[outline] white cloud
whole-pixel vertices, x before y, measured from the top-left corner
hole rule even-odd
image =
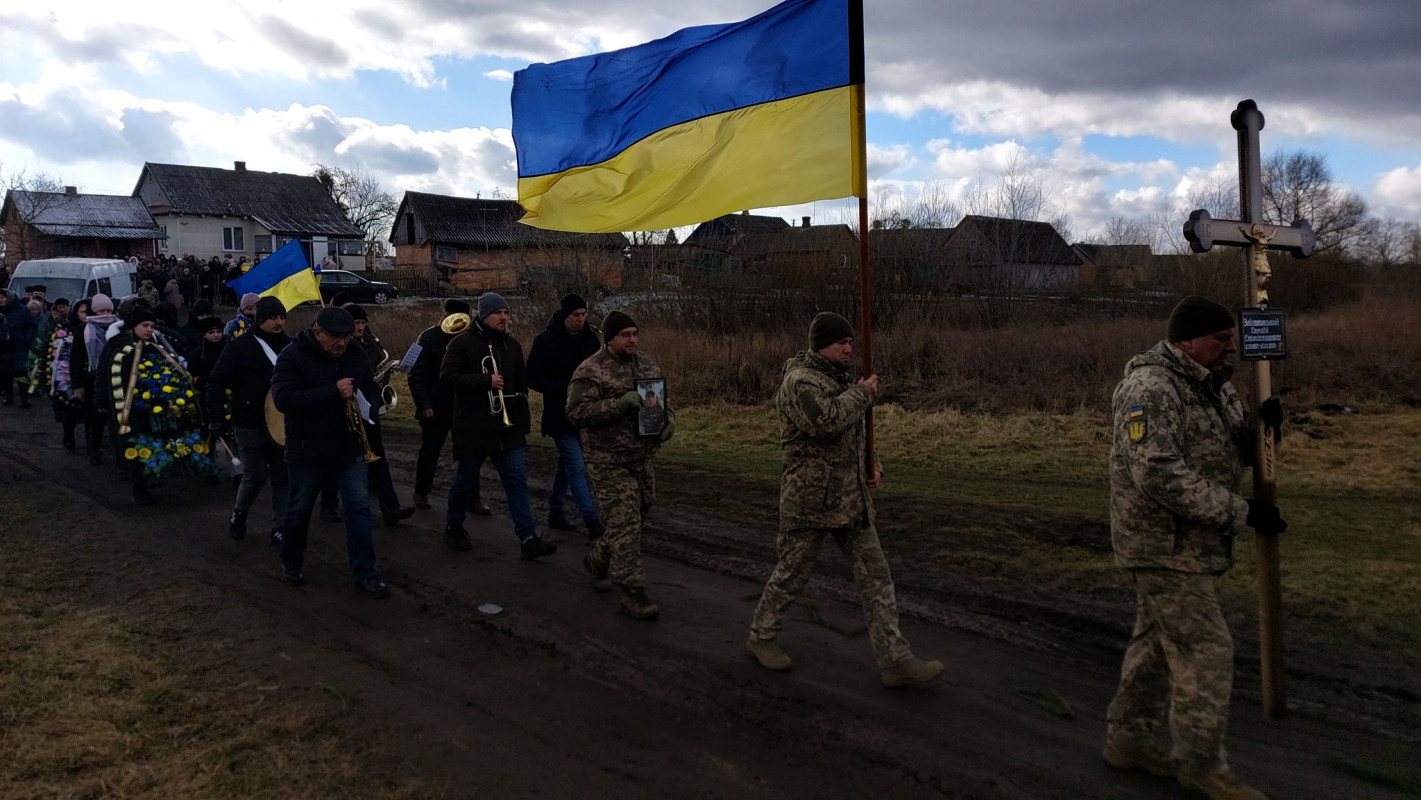
[[[496,69],[483,73],[485,77],[498,82],[512,82],[514,76],[511,71],[500,69]]]
[[[1414,168],[1400,167],[1385,173],[1378,177],[1375,187],[1375,193],[1385,212],[1406,221],[1414,221],[1421,220],[1421,165]]]

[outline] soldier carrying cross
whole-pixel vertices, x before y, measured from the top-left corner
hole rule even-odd
[[[1117,564],[1128,570],[1137,596],[1136,624],[1124,660],[1119,688],[1107,711],[1106,761],[1117,768],[1138,769],[1169,777],[1216,800],[1264,800],[1264,795],[1241,781],[1230,769],[1223,743],[1233,681],[1233,641],[1214,590],[1215,579],[1232,566],[1235,532],[1243,524],[1253,528],[1259,541],[1261,622],[1263,628],[1265,708],[1271,718],[1281,710],[1281,679],[1270,680],[1270,666],[1281,676],[1281,644],[1277,629],[1277,535],[1288,529],[1277,506],[1272,466],[1282,420],[1281,403],[1272,395],[1266,360],[1258,365],[1255,381],[1256,420],[1251,424],[1231,383],[1231,358],[1238,350],[1234,317],[1225,306],[1201,297],[1187,297],[1172,310],[1165,339],[1132,359],[1113,395],[1114,438],[1110,461],[1112,542]],[[1264,120],[1252,101],[1242,102],[1231,119],[1239,135],[1243,221],[1213,220],[1205,210],[1194,211],[1183,231],[1197,253],[1217,243],[1247,247],[1248,300],[1255,309],[1267,307],[1268,249],[1284,249],[1301,258],[1309,254],[1315,240],[1306,220],[1287,227],[1262,223],[1258,136]],[[1240,494],[1244,466],[1254,467],[1253,499]],[[1167,732],[1171,749],[1162,747]]]

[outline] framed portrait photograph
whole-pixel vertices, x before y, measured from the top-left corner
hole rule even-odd
[[[636,381],[636,390],[642,399],[642,406],[637,416],[638,435],[643,436],[659,436],[665,428],[667,420],[665,406],[666,392],[664,379],[646,379]]]

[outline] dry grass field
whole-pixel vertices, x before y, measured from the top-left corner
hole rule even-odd
[[[1109,555],[1106,460],[1110,444],[1107,400],[1126,360],[1161,337],[1162,321],[1129,317],[1019,326],[1001,330],[906,327],[901,314],[897,328],[875,333],[875,366],[885,385],[885,403],[875,414],[877,445],[889,473],[880,495],[880,527],[898,555],[1010,586],[1019,582],[1070,596],[1123,598],[1124,584]],[[1411,600],[1421,591],[1421,309],[1421,301],[1372,297],[1365,301],[1289,318],[1290,359],[1274,364],[1274,381],[1289,413],[1279,470],[1281,506],[1293,526],[1284,541],[1284,591],[1291,614],[1304,621],[1290,636],[1328,646],[1398,647],[1410,663],[1421,666],[1421,614]],[[800,335],[788,332],[714,336],[662,322],[647,323],[641,345],[667,369],[672,402],[680,411],[679,437],[663,450],[663,461],[707,473],[724,472],[769,483],[779,478],[777,433],[769,403],[786,357],[805,346]],[[397,357],[428,322],[406,309],[375,310],[371,322]],[[1240,567],[1223,580],[1222,590],[1235,609],[1253,607],[1252,544],[1245,537],[1239,548]],[[516,334],[526,347],[546,317],[539,312],[515,308]],[[1251,369],[1244,365],[1234,382],[1247,393]],[[746,511],[773,521],[773,507]],[[1051,537],[1051,527],[1078,533]],[[423,314],[439,316],[432,303]],[[1040,525],[1021,525],[1023,515]]]

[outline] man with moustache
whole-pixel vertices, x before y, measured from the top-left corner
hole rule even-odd
[[[282,579],[296,587],[306,583],[303,567],[311,512],[324,482],[329,478],[335,479],[344,508],[347,553],[356,586],[372,599],[384,599],[391,593],[376,571],[369,497],[368,472],[359,420],[352,420],[352,403],[359,414],[358,392],[375,408],[381,398],[364,352],[350,346],[355,329],[354,319],[344,308],[326,307],[319,312],[313,325],[278,355],[272,378],[272,391],[276,408],[285,415],[286,453],[289,481],[289,500],[281,547]]]

